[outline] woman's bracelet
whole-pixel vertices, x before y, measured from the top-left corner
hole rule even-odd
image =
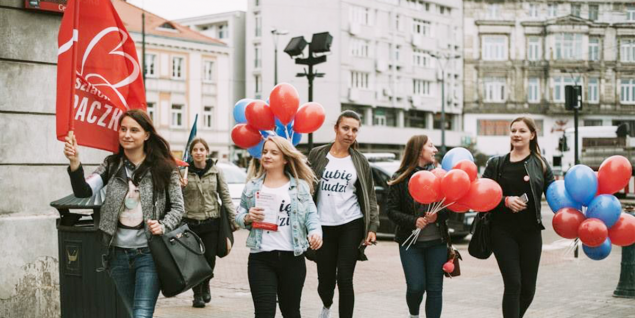
[[[509,206],[508,202],[509,196],[505,197],[505,200],[504,205],[509,208]]]

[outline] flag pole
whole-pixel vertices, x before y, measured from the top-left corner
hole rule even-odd
[[[70,109],[69,130],[68,135],[73,138],[75,110],[74,105],[75,85],[76,75],[77,53],[77,46],[79,34],[79,12],[80,0],[68,0],[73,1],[74,9],[73,14],[74,14],[73,18],[72,43],[71,51],[72,61],[71,73],[70,98]]]

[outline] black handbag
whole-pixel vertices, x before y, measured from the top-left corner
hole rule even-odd
[[[234,239],[232,225],[232,220],[229,219],[229,214],[226,208],[222,203],[219,196],[220,210],[220,221],[218,235],[217,256],[221,258],[227,256],[230,252],[232,248],[234,243]],[[217,190],[220,186],[220,181],[217,173]],[[217,193],[218,196],[218,190]]]
[[[491,244],[490,232],[491,226],[490,213],[479,213],[475,219],[474,222],[471,233],[472,233],[472,237],[470,241],[468,246],[468,250],[469,254],[476,258],[481,259],[487,259],[492,255]]]
[[[161,235],[151,235],[148,239],[148,243],[155,265],[159,280],[161,292],[166,297],[173,297],[199,284],[213,275],[213,271],[204,256],[205,248],[200,238],[185,224],[181,224],[180,226],[168,233]],[[156,211],[156,193],[152,196],[155,203],[153,214],[158,219]],[[169,206],[169,197],[166,190],[166,206]]]

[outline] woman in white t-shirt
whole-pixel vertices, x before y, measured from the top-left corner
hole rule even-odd
[[[361,124],[361,119],[358,114],[352,111],[344,111],[339,116],[334,128],[336,136],[334,143],[315,148],[309,154],[309,161],[314,172],[320,178],[314,196],[324,235],[324,246],[316,255],[319,282],[318,290],[323,306],[320,318],[330,318],[330,308],[333,302],[335,286],[337,285],[339,293],[339,317],[347,318],[353,316],[354,303],[353,275],[357,260],[367,260],[364,251],[365,247],[375,243],[377,230],[379,226],[378,212],[371,169],[367,160],[356,148],[356,137]]]
[[[300,301],[306,274],[306,267],[303,254],[309,248],[316,250],[322,246],[322,231],[315,205],[311,197],[315,175],[307,165],[305,156],[295,149],[290,142],[281,137],[271,136],[264,143],[260,167],[253,178],[246,184],[235,221],[242,227],[251,230],[246,243],[251,250],[248,262],[248,276],[256,317],[275,317],[277,297],[283,317],[300,317]]]

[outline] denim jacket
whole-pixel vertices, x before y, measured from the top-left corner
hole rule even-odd
[[[322,231],[316,207],[311,196],[308,184],[303,180],[298,180],[286,173],[290,180],[289,193],[291,200],[291,204],[290,223],[292,232],[294,256],[302,255],[308,249],[309,245],[307,237],[310,235],[317,234],[321,237]],[[263,229],[252,229],[251,224],[246,225],[244,219],[248,213],[250,208],[255,207],[255,193],[260,190],[264,182],[264,176],[248,181],[243,191],[240,204],[235,221],[241,228],[245,228],[251,230],[246,242],[246,246],[253,249],[261,249]]]

